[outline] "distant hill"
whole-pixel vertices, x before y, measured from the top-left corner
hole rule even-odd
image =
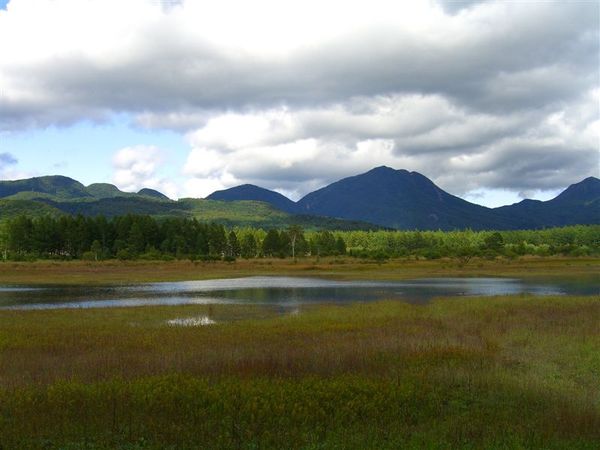
[[[207,197],[208,200],[233,201],[248,200],[268,203],[278,209],[290,213],[295,213],[299,211],[296,203],[279,193],[250,184],[246,184],[224,190],[216,191]]]
[[[104,183],[95,183],[86,188],[74,179],[53,176],[14,181],[0,181],[0,222],[22,215],[37,217],[47,215],[74,215],[114,217],[129,214],[143,214],[160,218],[169,217],[194,217],[201,221],[221,223],[230,226],[250,226],[266,228],[282,228],[296,223],[307,229],[330,229],[361,230],[378,229],[382,227],[358,221],[348,221],[332,218],[326,218],[303,215],[293,215],[274,207],[268,203],[257,201],[224,201],[197,199],[182,199],[175,202],[156,190],[145,188],[136,193],[121,192],[115,185]]]
[[[151,215],[157,217],[195,217],[203,221],[214,221],[231,226],[280,227],[297,224],[309,229],[340,229],[349,230],[385,228],[429,230],[475,229],[528,229],[583,224],[600,224],[600,179],[590,177],[569,187],[554,199],[547,201],[526,200],[512,205],[492,209],[471,203],[444,191],[420,173],[383,167],[379,167],[359,175],[346,178],[309,194],[296,203],[278,193],[252,185],[244,185],[213,193],[206,199],[181,199],[175,202],[156,190],[143,189],[136,193],[127,193],[110,184],[100,183],[86,187],[75,180],[59,176],[42,177],[15,181],[0,181],[0,221],[22,214],[34,215],[79,214],[90,216],[103,215],[109,217],[131,213]]]
[[[0,181],[0,198],[4,198],[22,192],[31,192],[51,195],[61,199],[68,199],[92,197],[86,190],[85,186],[79,182],[70,178],[62,176],[45,176],[21,180],[11,181]]]
[[[416,172],[410,172],[381,166],[359,175],[340,180],[307,195],[296,203],[277,193],[253,185],[244,185],[211,194],[208,198],[233,201],[246,200],[259,200],[269,203],[279,209],[293,213],[360,221],[398,229],[442,230],[463,229],[520,229],[581,224],[600,224],[600,198],[599,179],[591,177],[570,187],[555,199],[546,202],[526,200],[517,204],[493,209],[474,204],[445,192],[426,177]]]
[[[379,167],[360,175],[346,178],[307,195],[297,203],[302,211],[308,213],[364,221],[400,229],[440,229],[445,230],[469,228],[474,229],[521,229],[580,224],[600,224],[600,180],[593,177],[571,186],[553,200],[545,201],[525,200],[517,204],[493,209],[471,203],[447,193],[421,174],[387,167]]]
[[[105,198],[128,196],[133,194],[123,192],[113,185],[108,183],[95,183],[86,187],[86,190],[89,194],[98,199]]]
[[[525,200],[515,204],[494,209],[495,213],[501,216],[518,222],[520,227],[533,228],[569,225],[574,224],[600,224],[600,179],[590,177],[569,187],[555,198],[547,201]]]
[[[141,196],[149,197],[158,199],[163,200],[171,200],[167,196],[156,190],[147,188],[142,188],[137,194]]]
[[[424,230],[473,228],[478,229],[495,228],[499,226],[503,228],[510,227],[509,223],[499,223],[496,217],[491,214],[488,208],[473,204],[445,192],[424,176],[416,172],[409,172],[405,170],[395,170],[388,167],[378,167],[363,174],[343,179],[307,195],[298,202],[299,209],[307,214],[316,214],[354,220],[361,220],[398,229],[420,229]]]

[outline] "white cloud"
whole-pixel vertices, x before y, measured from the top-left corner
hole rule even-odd
[[[296,198],[337,179],[366,171],[377,165],[387,165],[421,172],[454,194],[462,195],[485,187],[516,192],[555,189],[580,180],[597,158],[597,149],[593,142],[599,135],[592,122],[595,118],[587,102],[568,110],[530,111],[510,115],[472,112],[439,96],[395,96],[363,97],[326,107],[291,110],[287,108],[215,116],[201,128],[187,135],[191,149],[183,173],[193,178],[219,180],[218,188],[230,187],[243,181],[289,193]],[[205,183],[201,195],[207,195],[212,183]],[[587,98],[592,101],[596,96],[592,92]]]
[[[158,190],[171,198],[176,198],[178,190],[175,183],[159,175],[159,169],[164,161],[164,156],[160,149],[152,146],[135,146],[121,149],[114,154],[112,162],[114,170],[113,181],[117,187],[126,192],[136,192],[143,188],[150,188]]]
[[[218,190],[233,186],[240,184],[240,181],[224,170],[217,175],[198,178],[191,178],[186,181],[185,186],[186,197],[199,198],[203,198]]]
[[[82,120],[103,121],[117,114],[127,114],[137,126],[174,130],[186,135],[191,147],[181,174],[189,179],[179,183],[187,194],[206,195],[210,190],[248,181],[298,196],[325,183],[384,164],[422,172],[453,193],[477,192],[484,187],[514,192],[555,189],[597,173],[597,160],[600,147],[598,4],[593,2],[420,1],[400,2],[391,0],[282,2],[273,0],[207,2],[135,0],[11,0],[6,11],[0,11],[0,132],[75,123]],[[160,151],[131,147],[115,156],[115,182],[128,190],[149,186],[175,193],[174,185],[160,174]]]

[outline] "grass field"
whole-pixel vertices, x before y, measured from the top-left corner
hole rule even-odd
[[[516,297],[441,299],[423,307],[393,301],[341,307],[316,307],[297,315],[281,317],[261,307],[227,305],[43,311],[2,311],[0,315],[0,449],[99,449],[294,448],[318,449],[485,448],[596,449],[600,438],[600,298],[594,297]],[[200,327],[175,327],[166,325],[168,319],[207,316],[218,324]]]
[[[577,258],[557,257],[523,257],[515,260],[499,259],[494,260],[474,259],[466,267],[451,259],[427,260],[401,259],[378,263],[346,257],[342,258],[304,258],[295,262],[291,259],[266,259],[238,260],[234,262],[193,262],[185,260],[164,262],[156,261],[119,261],[113,260],[96,262],[74,261],[67,262],[51,261],[27,262],[0,262],[0,283],[17,284],[102,284],[171,281],[265,275],[317,276],[339,279],[354,279],[387,280],[447,276],[509,276],[596,277],[600,270],[600,258],[582,257]]]

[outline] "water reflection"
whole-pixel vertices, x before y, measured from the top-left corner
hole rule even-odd
[[[39,309],[72,308],[123,307],[154,305],[213,304],[262,304],[282,307],[288,311],[305,304],[332,303],[344,303],[360,301],[373,301],[385,299],[406,301],[413,303],[426,303],[434,297],[480,296],[522,294],[545,295],[594,295],[600,293],[600,282],[585,281],[571,282],[561,282],[549,279],[534,280],[510,278],[436,278],[389,282],[349,281],[337,281],[314,278],[279,277],[246,277],[246,278],[157,283],[123,286],[26,286],[22,287],[0,286],[0,309]]]

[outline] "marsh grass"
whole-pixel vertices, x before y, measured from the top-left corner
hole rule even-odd
[[[281,317],[265,307],[232,305],[160,307],[85,310],[3,311],[0,317],[0,445],[4,449],[50,449],[119,448],[123,449],[268,448],[596,448],[600,437],[600,298],[594,297],[513,297],[441,299],[423,307],[391,302],[309,308],[298,315]],[[165,322],[171,318],[207,316],[219,323],[201,327],[172,327]]]
[[[19,284],[109,284],[189,280],[269,275],[313,276],[344,279],[388,280],[427,277],[456,276],[509,276],[596,277],[600,269],[600,259],[591,257],[539,257],[527,256],[512,260],[500,258],[494,260],[475,258],[466,266],[452,259],[427,260],[403,259],[394,259],[382,262],[352,258],[299,258],[295,261],[291,259],[269,259],[237,260],[233,262],[215,261],[208,262],[180,260],[170,261],[68,261],[0,262],[0,283]]]

